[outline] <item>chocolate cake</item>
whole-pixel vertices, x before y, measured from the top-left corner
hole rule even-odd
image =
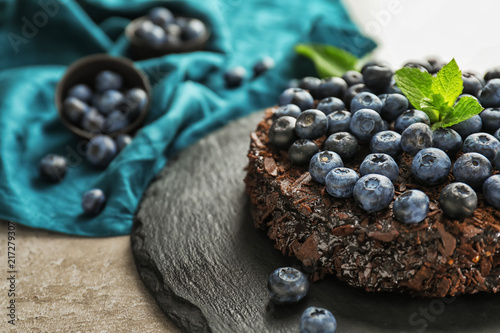
[[[449,219],[440,208],[438,202],[439,194],[444,187],[454,180],[451,172],[446,183],[430,187],[419,185],[413,181],[410,170],[412,157],[404,153],[395,159],[400,168],[399,176],[394,183],[396,196],[408,189],[418,189],[426,193],[430,200],[430,209],[424,221],[414,224],[399,223],[393,216],[392,205],[377,213],[368,213],[360,208],[352,198],[338,199],[331,196],[325,191],[325,186],[312,180],[307,168],[293,165],[289,161],[286,151],[275,148],[269,142],[268,135],[272,122],[273,109],[269,109],[252,136],[248,155],[249,161],[245,182],[251,201],[251,210],[255,226],[266,231],[268,236],[275,241],[275,247],[284,254],[296,257],[313,280],[318,280],[331,273],[349,285],[371,291],[404,292],[425,297],[441,297],[476,293],[480,291],[494,293],[500,291],[500,211],[488,205],[482,194],[478,192],[478,205],[472,216],[459,220]],[[359,171],[359,165],[369,152],[367,147],[362,148],[356,157],[344,163],[346,167]],[[326,136],[314,140],[320,147]]]

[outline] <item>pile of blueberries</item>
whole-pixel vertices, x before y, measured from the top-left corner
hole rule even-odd
[[[292,267],[283,267],[275,270],[270,276],[268,280],[268,288],[271,300],[274,304],[286,304],[298,302],[306,296],[309,289],[309,283],[307,277],[300,271]],[[300,333],[335,333],[337,327],[337,323],[333,314],[326,309],[315,307],[308,307],[303,313],[300,320]]]
[[[85,84],[78,84],[70,88],[64,101],[63,111],[70,121],[84,130],[97,135],[86,144],[86,157],[88,162],[97,168],[106,168],[116,155],[132,141],[132,137],[124,133],[114,139],[107,135],[125,128],[140,115],[149,98],[142,88],[123,89],[123,76],[111,71],[105,70],[97,75],[93,89]],[[42,159],[39,165],[40,175],[48,181],[57,183],[62,181],[67,171],[68,163],[65,157],[54,154],[49,154]],[[82,208],[85,214],[92,216],[98,215],[104,207],[106,200],[104,192],[100,189],[92,189],[84,194],[82,200]]]
[[[156,7],[150,10],[145,20],[142,21],[135,32],[136,36],[152,47],[156,48],[167,47],[178,47],[183,43],[196,40],[207,33],[207,27],[200,19],[181,17],[175,17],[171,11],[162,7]]]
[[[494,175],[494,169],[500,170],[500,68],[489,71],[482,77],[474,73],[464,72],[462,76],[464,84],[463,94],[459,98],[468,95],[478,99],[484,109],[480,114],[451,127],[431,130],[429,117],[422,111],[414,109],[395,83],[393,70],[387,63],[369,62],[359,71],[348,71],[343,76],[323,79],[307,77],[298,82],[298,86],[286,89],[279,97],[279,105],[273,113],[273,122],[269,132],[270,143],[276,148],[288,151],[289,160],[296,165],[309,165],[310,176],[316,181],[325,185],[328,193],[337,198],[353,197],[359,206],[367,212],[381,211],[392,202],[394,195],[394,182],[398,179],[399,169],[397,162],[404,152],[413,157],[411,167],[412,179],[424,186],[433,186],[441,184],[447,180],[451,171],[455,181],[443,188],[439,198],[440,207],[450,218],[459,219],[472,215],[477,206],[477,191],[482,191],[488,203],[495,208],[500,209],[500,175]],[[429,206],[429,197],[423,192],[415,189],[404,192],[394,201],[393,210],[395,218],[404,223],[419,223],[427,217]],[[363,145],[372,151],[359,166],[359,173],[344,166],[344,161],[349,162],[360,150]],[[405,65],[435,74],[443,66],[438,61],[413,61]],[[322,148],[315,140],[327,136]]]
[[[105,69],[96,75],[94,87],[92,88],[85,84],[77,84],[69,89],[65,98],[63,107],[63,111],[67,118],[75,125],[87,132],[100,134],[101,133],[113,133],[124,129],[132,123],[140,114],[148,101],[148,97],[145,91],[141,88],[125,89],[123,82],[123,77],[119,74]]]

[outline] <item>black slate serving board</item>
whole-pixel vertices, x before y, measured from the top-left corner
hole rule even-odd
[[[500,295],[469,295],[445,299],[426,299],[394,294],[373,294],[349,287],[332,277],[312,284],[308,296],[300,303],[290,306],[276,306],[269,302],[266,285],[269,274],[276,268],[289,265],[300,267],[293,259],[282,256],[263,232],[253,228],[243,179],[250,134],[263,116],[262,112],[232,123],[207,137],[185,151],[165,168],[146,192],[136,216],[131,238],[133,254],[141,278],[166,316],[186,332],[297,332],[301,313],[307,306],[320,306],[331,310],[337,318],[340,332],[500,332]]]

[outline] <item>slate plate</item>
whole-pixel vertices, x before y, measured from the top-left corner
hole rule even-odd
[[[133,254],[141,278],[165,314],[185,332],[297,332],[301,313],[308,305],[329,308],[337,318],[340,332],[498,332],[500,328],[500,295],[470,295],[444,299],[421,299],[403,295],[369,293],[349,287],[333,278],[312,284],[307,298],[294,306],[275,306],[269,302],[266,286],[267,278],[275,268],[290,265],[299,267],[293,259],[282,256],[273,246],[264,233],[253,228],[243,179],[250,134],[264,114],[260,112],[236,122],[209,136],[185,151],[165,168],[146,192],[137,214],[131,237]]]

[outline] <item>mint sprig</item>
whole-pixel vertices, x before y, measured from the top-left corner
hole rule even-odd
[[[336,76],[341,76],[346,72],[350,70],[354,70],[358,67],[359,60],[357,57],[346,51],[329,45],[317,44],[299,44],[295,46],[295,52],[312,60],[315,65],[318,75],[322,78]]]
[[[463,90],[463,85],[462,74],[455,60],[453,59],[439,71],[435,77],[428,73],[415,68],[403,68],[395,72],[395,80],[398,86],[402,91],[414,107],[426,113],[429,117],[432,124],[432,129],[449,127],[470,118],[475,115],[479,114],[483,109],[477,99],[469,96],[463,97],[455,104],[456,100]]]

